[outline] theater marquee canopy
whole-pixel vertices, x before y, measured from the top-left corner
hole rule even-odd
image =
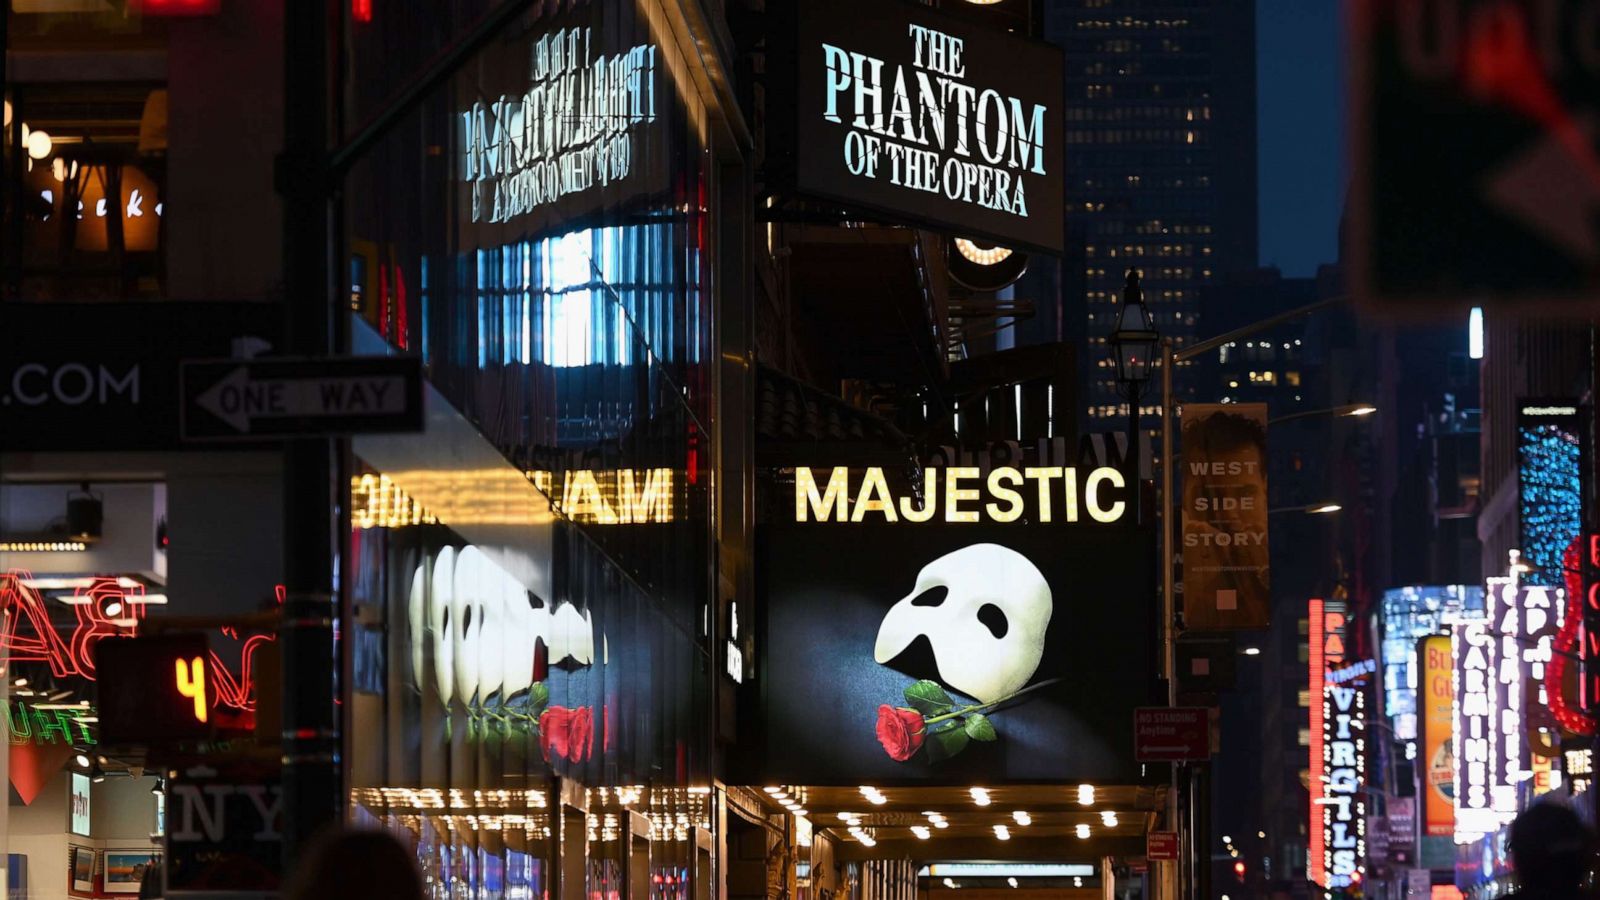
[[[795,42],[792,63],[796,185],[799,191],[939,229],[1059,254],[1063,238],[1063,55],[1055,47],[969,24],[921,6],[892,0],[805,0],[793,4]]]

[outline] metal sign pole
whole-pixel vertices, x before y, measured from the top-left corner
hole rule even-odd
[[[335,442],[324,437],[287,440],[284,450],[284,571],[286,598],[280,636],[283,709],[283,870],[286,878],[315,832],[338,821],[343,804],[334,705],[334,589],[336,490]],[[326,0],[300,0],[284,5],[284,144],[276,175],[278,192],[283,196],[283,259],[288,352],[301,357],[331,356],[333,308],[328,257],[330,245],[328,153],[330,87],[328,62],[330,21],[341,7]]]

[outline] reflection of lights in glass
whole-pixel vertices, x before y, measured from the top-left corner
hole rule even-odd
[[[978,265],[994,265],[1005,260],[1013,253],[1012,249],[997,246],[981,247],[969,239],[961,238],[956,238],[954,243],[959,253],[966,259]]]
[[[36,160],[42,160],[49,156],[53,147],[53,142],[49,134],[41,130],[33,130],[26,140],[26,147],[29,157]]]

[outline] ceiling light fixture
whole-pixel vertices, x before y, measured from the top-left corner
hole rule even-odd
[[[1032,822],[1030,814],[1025,811],[1019,810],[1013,812],[1013,818],[1017,825],[1022,826],[1029,826]]]
[[[1095,802],[1095,789],[1093,785],[1089,784],[1080,784],[1077,789],[1077,800],[1080,805],[1087,806],[1092,806]]]
[[[1089,838],[1091,834],[1091,830],[1089,825],[1085,823],[1081,823],[1076,826],[1076,834],[1079,839],[1085,839]]]
[[[1018,888],[1018,880],[1014,877],[1008,877],[1007,881],[1010,887],[1014,888]]]
[[[997,246],[980,247],[972,240],[965,238],[955,238],[954,243],[961,256],[977,265],[994,265],[1004,261],[1012,255],[1013,251],[1009,248]]]
[[[978,787],[972,787],[969,791],[971,797],[976,806],[986,806],[990,804],[991,800],[989,792],[986,789]]]
[[[911,832],[920,840],[928,840],[931,836],[931,831],[927,826],[919,825],[915,825],[910,827]]]
[[[1010,835],[1008,826],[998,824],[993,826],[993,828],[996,838],[1000,840],[1005,841],[1010,839]]]
[[[1115,812],[1111,811],[1106,811],[1101,814],[1103,825],[1109,828],[1115,828],[1118,824],[1118,818]]]

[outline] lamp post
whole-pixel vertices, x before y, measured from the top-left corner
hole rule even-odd
[[[1130,267],[1127,271],[1122,306],[1118,313],[1115,328],[1107,339],[1116,369],[1117,381],[1130,404],[1128,434],[1129,484],[1136,499],[1139,480],[1139,439],[1140,401],[1144,387],[1150,378],[1152,365],[1160,339],[1151,315],[1144,303],[1138,270]]]

